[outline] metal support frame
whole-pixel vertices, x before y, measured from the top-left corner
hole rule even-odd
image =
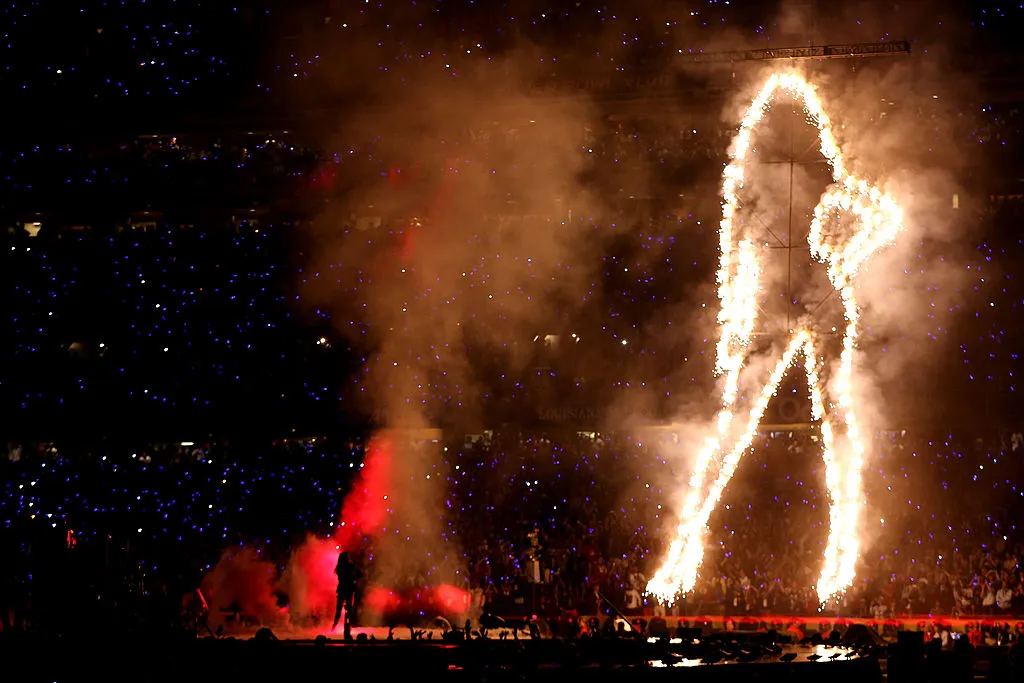
[[[684,54],[678,59],[684,63],[699,64],[714,64],[750,61],[795,60],[854,58],[882,56],[907,55],[911,54],[910,44],[906,40],[880,43],[860,43],[769,49],[760,49],[719,52],[700,52]]]
[[[807,154],[812,148],[806,149],[798,153],[796,146],[796,124],[800,116],[794,103],[790,109],[790,119],[788,129],[788,154],[786,158],[762,160],[757,165],[789,165],[788,180],[787,221],[785,232],[775,230],[757,213],[752,214],[771,238],[764,248],[775,251],[783,249],[786,253],[786,280],[785,284],[786,310],[785,328],[781,335],[787,336],[796,320],[793,301],[794,293],[793,251],[809,252],[809,246],[806,242],[808,232],[804,229],[802,236],[797,233],[801,232],[794,223],[794,178],[796,166],[815,166],[826,163],[824,159],[808,159]],[[815,312],[832,298],[835,290],[830,290],[829,294],[814,307]],[[776,333],[754,334],[759,337],[774,337]],[[820,334],[828,335],[832,333],[819,330]],[[768,313],[762,309],[762,314]]]

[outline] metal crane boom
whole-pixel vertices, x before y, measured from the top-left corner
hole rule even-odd
[[[907,55],[911,53],[910,45],[906,40],[880,43],[860,43],[769,49],[760,49],[720,52],[702,52],[683,54],[679,59],[686,63],[726,63],[742,61],[759,61],[850,58],[880,56]]]

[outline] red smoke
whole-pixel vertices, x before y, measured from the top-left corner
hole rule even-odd
[[[409,263],[415,255],[419,236],[425,227],[442,225],[449,212],[455,192],[459,160],[453,157],[446,160],[441,176],[435,192],[425,209],[425,221],[411,221],[402,234],[401,255],[404,263]],[[395,170],[392,169],[391,177],[395,177]]]
[[[411,261],[414,254],[418,236],[422,226],[416,222],[411,222],[402,235],[401,251],[401,255],[403,263],[407,264]]]
[[[336,164],[330,163],[325,163],[318,168],[310,177],[310,185],[315,188],[326,191],[334,188],[337,178],[337,168]]]
[[[211,627],[215,628],[225,619],[221,610],[232,609],[259,618],[265,623],[274,623],[279,613],[276,599],[273,592],[277,571],[273,564],[261,558],[260,553],[248,548],[229,548],[222,556],[219,562],[202,580],[201,587],[209,603]]]
[[[288,595],[293,614],[324,618],[333,611],[336,599],[337,580],[335,569],[340,551],[357,551],[362,539],[376,534],[384,522],[387,512],[387,492],[392,463],[392,444],[386,437],[375,437],[370,442],[359,475],[343,504],[341,516],[333,538],[320,538],[310,535],[293,554],[279,584]]]
[[[335,606],[337,582],[335,568],[338,556],[338,547],[335,541],[328,539],[323,539],[310,535],[300,547],[293,552],[286,569],[278,583],[279,588],[288,595],[292,613],[303,617],[324,618],[332,614]]]
[[[318,622],[331,617],[335,607],[337,583],[335,569],[340,551],[357,551],[363,540],[376,535],[384,524],[388,513],[388,493],[393,461],[393,445],[389,438],[378,436],[371,440],[355,483],[343,503],[340,521],[332,538],[321,538],[311,535],[292,554],[284,573],[278,579],[276,569],[252,549],[230,549],[224,553],[219,563],[203,580],[203,590],[210,597],[211,613],[234,603],[246,613],[255,615],[272,624],[279,612],[273,591],[278,590],[288,595],[292,625],[298,627],[308,618]],[[393,611],[402,605],[402,601],[384,589],[374,588],[369,591],[364,604],[382,613]]]
[[[389,503],[388,498],[389,484],[393,459],[393,445],[388,437],[376,436],[371,439],[357,480],[343,503],[340,522],[335,533],[334,539],[339,550],[353,550],[361,538],[375,534],[382,525],[386,517]]]
[[[392,188],[405,189],[413,187],[419,182],[420,170],[421,166],[420,162],[414,162],[401,165],[390,165],[388,173],[388,183]]]

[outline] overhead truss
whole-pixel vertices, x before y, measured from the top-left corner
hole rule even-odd
[[[894,42],[840,44],[770,49],[760,49],[722,52],[700,52],[681,55],[681,60],[688,63],[727,63],[745,61],[766,61],[820,59],[855,58],[878,56],[909,55],[911,51],[908,41],[892,41]]]

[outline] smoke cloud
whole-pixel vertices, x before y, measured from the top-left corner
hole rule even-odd
[[[446,532],[443,502],[449,477],[433,430],[442,427],[471,431],[505,418],[498,413],[519,387],[519,409],[534,409],[521,381],[535,369],[545,338],[564,334],[563,307],[584,297],[603,236],[593,231],[604,204],[589,188],[584,176],[592,166],[585,148],[586,129],[595,114],[584,95],[559,98],[534,94],[530,84],[535,71],[524,66],[536,52],[525,46],[488,71],[497,76],[484,91],[448,76],[430,76],[404,90],[392,107],[348,116],[330,136],[334,148],[350,140],[372,140],[358,152],[390,161],[387,176],[346,181],[351,189],[318,218],[308,271],[331,274],[333,281],[312,283],[311,300],[330,309],[337,328],[366,355],[351,396],[388,436],[393,462],[384,488],[389,494],[387,518],[373,544],[373,578],[386,586],[425,580],[433,584],[455,581],[461,555],[456,538]]]

